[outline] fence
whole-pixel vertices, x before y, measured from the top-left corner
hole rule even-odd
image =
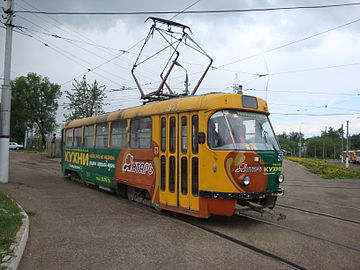
[[[61,155],[61,139],[56,139],[54,142],[52,139],[48,139],[47,142],[46,146],[46,150],[47,154],[51,157],[60,157]]]

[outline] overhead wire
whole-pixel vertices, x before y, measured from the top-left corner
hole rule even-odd
[[[297,73],[313,71],[329,69],[346,67],[351,66],[355,66],[360,65],[360,62],[356,62],[354,63],[349,63],[336,65],[332,65],[319,67],[310,68],[294,70],[285,71],[281,71],[267,74],[263,74],[247,72],[236,70],[229,69],[219,68],[216,70],[220,70],[233,73],[239,73],[257,76],[264,77],[262,76],[273,75],[281,75],[286,74]]]
[[[327,116],[325,117],[336,116],[345,116],[360,115],[360,113],[351,113],[335,114],[315,114],[297,113],[281,113],[273,112],[270,114],[275,115],[273,114],[278,115],[295,116],[305,116],[318,117],[322,117]]]
[[[34,39],[41,43],[45,46],[55,51],[65,57],[69,60],[81,66],[89,71],[94,71],[88,66],[86,66],[80,62],[78,61],[81,61],[90,65],[91,66],[92,64],[88,61],[81,58],[69,52],[68,52],[61,48],[47,41],[44,41],[39,37],[35,34],[30,35],[32,34],[25,33],[25,35]],[[117,82],[116,82],[109,78],[97,72],[93,72],[97,75],[101,77],[106,80],[118,85],[122,86],[123,85]]]
[[[337,26],[326,30],[321,32],[316,33],[306,37],[290,42],[276,47],[266,50],[262,52],[258,53],[233,61],[214,67],[214,69],[220,68],[240,62],[254,57],[260,56],[269,52],[281,49],[285,47],[293,45],[310,39],[327,33],[344,27],[351,25],[360,21],[360,18],[351,21]]]
[[[74,39],[67,37],[62,36],[57,34],[53,34],[48,32],[42,31],[40,31],[19,25],[14,25],[16,24],[12,25],[16,28],[20,28],[28,30],[26,31],[34,32],[49,36],[57,39],[61,39],[74,42],[80,43],[92,46],[98,48],[102,48],[119,52],[123,52],[128,53],[123,50],[106,46],[100,45],[93,43],[81,40]],[[5,29],[4,26],[3,28]]]
[[[67,28],[64,29],[59,27],[58,25],[65,27],[62,23],[55,19],[50,16],[47,16],[57,24],[44,20],[41,16],[34,14],[39,18],[52,26],[61,30],[71,35],[75,34],[77,38],[80,37],[83,42],[99,48],[106,52],[108,52],[104,49],[110,50],[109,48],[100,45],[77,31]],[[108,61],[108,59],[104,58],[93,52],[91,53],[103,59],[116,66],[128,71],[129,69],[118,64],[113,61]],[[46,29],[38,25],[33,22],[28,20],[21,16],[17,16],[46,31]],[[55,38],[62,38],[60,35],[54,34],[49,33],[47,34]],[[124,78],[123,78],[116,74],[115,76],[112,72],[112,76],[119,77],[123,80],[130,82],[133,82],[129,80]],[[123,54],[119,55],[121,56],[125,54],[130,54],[130,52],[123,50],[118,50]],[[110,60],[118,59],[117,55],[112,52],[109,54],[114,57]],[[75,41],[70,39],[69,38],[65,38],[68,42],[75,46],[80,47],[70,41]],[[24,0],[21,1],[35,9],[39,10],[38,9]],[[92,71],[88,71],[74,78],[76,79],[87,74]],[[142,74],[139,74],[139,76],[149,79],[150,78]],[[88,52],[90,51],[83,47],[80,48]],[[72,81],[71,79],[65,83],[61,85],[63,85]],[[17,5],[24,9],[25,8],[18,4]],[[111,73],[111,72],[103,70],[105,72]],[[46,32],[42,32],[40,33],[46,34]],[[88,40],[91,42],[84,41]],[[81,42],[77,40],[76,41]]]
[[[359,21],[360,19],[356,20],[339,26],[322,32],[316,34],[306,38],[289,43],[278,47],[273,49],[267,50],[265,53],[275,49],[279,49],[301,41],[306,40],[308,39],[328,32],[348,25]],[[348,95],[359,96],[359,94],[341,94],[329,93],[311,92],[301,91],[301,93],[313,94],[328,95]],[[273,73],[270,75],[287,74],[285,73],[296,72],[304,72],[307,70],[300,70],[296,71],[292,71],[284,72]],[[330,67],[323,67],[326,68],[332,68],[350,65],[353,65],[351,64],[344,64],[346,65],[341,65]],[[275,92],[293,92],[291,91],[272,91]],[[308,69],[308,71],[313,70],[319,69],[321,68],[317,68],[313,69]],[[226,65],[222,65],[215,69],[220,69],[218,68]],[[257,91],[264,91],[262,90],[256,90],[252,89],[252,90]],[[295,92],[300,93],[300,90]],[[353,64],[357,66],[358,63]],[[255,75],[259,75],[257,74],[252,74]],[[239,60],[240,61],[244,59]]]
[[[307,94],[323,95],[340,96],[360,96],[360,91],[359,89],[359,93],[339,93],[325,92],[313,91],[295,90],[268,90],[270,92],[288,93]],[[244,91],[260,91],[264,92],[267,90],[262,89],[244,89]]]
[[[77,31],[74,30],[67,27],[62,23],[56,19],[48,15],[46,17],[53,21],[52,22],[48,22],[50,21],[44,19],[42,16],[35,14],[34,15],[42,20],[46,21],[46,22],[55,27],[60,29],[64,32],[76,37],[77,38],[79,38],[84,41],[86,40],[91,42],[99,46],[100,49],[102,47],[88,37],[82,34],[81,32]],[[39,11],[39,9],[24,0],[19,0],[21,1],[27,5]],[[102,48],[102,50],[108,53],[112,56],[114,56],[113,52],[105,48]],[[17,3],[14,4],[17,5],[25,10],[27,9],[21,6]],[[62,27],[61,29],[59,26],[59,25]],[[55,21],[55,25],[54,23]]]
[[[90,71],[92,71],[101,67],[112,61],[116,60],[117,59],[123,55],[125,54],[123,53],[122,53],[96,66]],[[79,78],[88,73],[87,71],[85,74],[84,73],[77,76],[72,79],[65,82],[60,85],[62,86],[74,80],[75,79]],[[128,49],[124,51],[130,51],[144,40],[144,38],[137,42]]]
[[[219,69],[221,69],[225,70],[227,69],[223,69],[223,67],[237,63],[251,58],[263,55],[269,52],[283,48],[309,39],[322,35],[340,28],[345,27],[358,22],[360,21],[360,18],[334,27],[321,32],[316,33],[311,35],[291,42],[272,48],[259,53],[248,56],[234,61],[217,66],[212,66],[211,70],[209,71],[215,71]],[[251,82],[258,79],[262,77],[268,76],[270,74],[260,74],[252,73],[254,74],[249,73],[249,75],[253,75],[258,77],[251,81]],[[193,74],[198,73],[200,72],[195,72],[193,73],[189,73],[189,75],[195,75]]]
[[[79,44],[74,44],[72,41],[68,40],[65,39],[66,42],[68,42],[74,46],[88,52],[89,53],[103,60],[107,60],[107,59],[94,52],[90,51],[84,47],[77,45]],[[111,72],[103,69],[100,69],[100,70],[113,76],[129,82],[131,81],[129,80]],[[96,66],[95,65],[88,61],[81,58],[80,57],[68,52],[69,54],[85,63],[86,63],[92,66]],[[47,30],[45,28],[21,16],[17,16],[20,18],[42,29],[43,29]],[[19,25],[14,25],[14,27],[19,29],[28,31],[26,27],[18,26]],[[123,49],[123,53],[127,53],[124,51]],[[125,69],[127,68],[123,67],[121,67]]]
[[[317,109],[340,110],[344,110],[344,107],[334,107],[330,105],[325,105],[319,106],[309,105],[291,104],[276,103],[268,102],[269,105],[283,106],[294,107],[308,108]],[[347,108],[345,109],[348,111],[360,113],[360,109],[356,110],[351,109]]]
[[[189,9],[201,1],[202,0],[198,0],[196,1],[181,11],[170,18],[170,20],[172,20],[178,16],[183,13],[187,10]]]
[[[170,11],[144,11],[122,12],[84,12],[62,11],[56,11],[52,12],[46,11],[22,10],[15,10],[14,13],[38,14],[47,15],[152,15],[157,14],[161,15],[178,14],[180,13],[185,14],[213,14],[236,13],[263,12],[276,11],[288,10],[307,9],[314,9],[331,8],[346,7],[359,6],[360,2],[354,2],[352,3],[348,3],[332,4],[324,5],[302,6],[285,7],[263,8],[239,9],[206,10]]]

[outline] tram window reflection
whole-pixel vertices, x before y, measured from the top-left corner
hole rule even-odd
[[[274,133],[266,115],[256,113],[233,110],[223,110],[217,112],[210,117],[208,124],[208,143],[210,148],[216,150],[274,150],[279,151],[279,147]]]

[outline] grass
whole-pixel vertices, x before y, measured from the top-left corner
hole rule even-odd
[[[330,163],[319,159],[309,158],[286,157],[290,160],[297,162],[303,165],[307,168],[313,173],[318,174],[327,179],[360,179],[360,170],[350,169],[338,164]]]
[[[4,193],[0,192],[0,264],[2,264],[4,259],[7,255],[11,256],[13,252],[10,247],[14,240],[17,232],[22,224],[22,218],[21,211],[16,202],[11,199],[7,196]]]

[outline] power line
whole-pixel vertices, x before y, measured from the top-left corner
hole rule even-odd
[[[295,107],[310,108],[314,108],[310,110],[318,109],[322,109],[337,110],[344,110],[344,107],[334,107],[330,105],[324,105],[320,106],[308,105],[290,104],[281,104],[268,102],[269,105],[284,106]],[[360,113],[360,110],[354,110],[347,108],[346,109],[347,111],[351,111],[353,112]]]
[[[79,65],[88,70],[84,75],[91,71],[92,71],[97,75],[109,81],[121,86],[121,84],[110,79],[100,74],[87,66],[84,65],[80,62],[74,59],[77,59],[88,64],[93,65],[87,61],[82,59],[75,55],[71,53],[67,52],[61,48],[46,41],[45,43],[41,38],[40,38],[36,35],[31,35],[27,33],[23,33],[18,31],[14,31],[16,32],[32,38],[43,44],[45,46],[55,51],[68,59],[73,62]],[[108,72],[101,69],[99,69],[105,72]]]
[[[98,45],[98,44],[87,37],[80,32],[73,30],[65,26],[60,22],[54,18],[50,16],[45,16],[52,20],[52,22],[50,22],[46,20],[42,17],[40,15],[34,14],[37,17],[55,27],[60,29],[65,32],[73,36],[76,36],[76,38],[80,38],[80,39],[85,41],[85,40],[89,41]],[[38,11],[40,11],[39,9],[29,3],[24,0],[21,0],[22,2]],[[113,56],[115,55],[110,51],[109,53],[108,49],[104,48],[102,48],[102,50],[108,53]],[[27,9],[23,7],[19,5],[19,6],[25,10]],[[64,28],[60,28],[59,25],[63,27]],[[55,25],[54,23],[55,21]]]
[[[48,42],[44,42],[38,38],[33,37],[38,35],[26,33],[22,30],[27,30],[28,28],[22,26],[18,27],[15,25],[21,32],[15,31],[16,32],[35,39],[40,42],[45,46],[50,48],[56,51],[62,55],[75,63],[84,67],[87,71],[76,77],[74,79],[81,77],[91,72],[92,72],[96,69],[102,70],[102,71],[111,75],[119,78],[126,81],[130,80],[123,78],[118,75],[102,69],[100,67],[107,63],[108,63],[118,58],[129,51],[121,50],[121,55],[112,54],[116,56],[109,60],[103,57],[102,57],[95,53],[91,52],[94,55],[102,59],[106,60],[105,62],[99,65],[94,65],[88,61],[81,58],[60,48]],[[40,26],[29,20],[21,16],[17,16],[20,18],[46,31],[44,27]],[[94,73],[101,77],[122,87],[122,85],[96,72]],[[75,60],[77,59],[94,67],[91,68],[86,66]],[[89,52],[88,50],[75,44],[71,43],[71,41],[64,39],[69,42],[73,45],[82,49]],[[59,51],[62,51],[72,56],[70,57],[67,56]],[[70,82],[74,80],[72,79],[65,83],[61,84],[61,86]],[[60,36],[49,34],[53,37],[60,37]],[[122,68],[127,70],[127,68],[120,66]],[[113,65],[119,66],[117,63]],[[53,47],[57,47],[57,50],[54,48]],[[40,32],[44,34],[46,32]],[[52,47],[49,45],[50,44],[52,45]]]
[[[127,52],[121,49],[118,49],[101,45],[96,44],[94,43],[88,42],[81,40],[73,39],[66,37],[61,36],[57,34],[53,34],[48,32],[40,31],[26,27],[19,25],[12,25],[16,28],[20,28],[31,32],[34,32],[49,36],[57,39],[61,39],[74,42],[81,43],[92,46],[98,48],[102,48],[119,52],[123,52],[127,53]],[[25,20],[26,20],[24,17],[20,16],[19,17],[21,18]],[[33,22],[29,21],[31,23],[35,25]]]
[[[122,12],[75,12],[57,11],[53,12],[45,11],[21,10],[13,11],[16,13],[31,14],[54,15],[152,15],[156,14],[160,15],[179,14],[179,13],[186,14],[213,14],[236,13],[263,12],[276,11],[286,10],[309,9],[334,8],[340,7],[344,7],[359,6],[360,4],[358,1],[353,3],[345,3],[329,5],[300,6],[287,7],[265,8],[241,9],[233,9],[211,10],[207,10],[173,11],[144,11]]]
[[[334,116],[347,116],[360,115],[360,113],[353,113],[335,114],[315,114],[297,113],[279,113],[273,112],[270,114],[275,115],[273,114],[278,115],[297,116],[305,116],[320,117],[327,116],[325,117]]]
[[[197,0],[197,1],[193,3],[189,6],[187,7],[177,14],[176,14],[169,19],[172,20],[173,20],[173,19],[181,14],[182,14],[187,10],[191,8],[193,6],[200,2],[202,0]]]
[[[322,92],[311,91],[293,90],[268,90],[270,92],[289,93],[308,94],[323,95],[342,96],[356,96],[360,97],[360,93],[340,93]],[[244,89],[244,91],[260,91],[264,92],[267,90],[260,89]]]
[[[251,75],[258,76],[262,77],[272,75],[281,75],[286,74],[297,73],[313,71],[328,69],[339,68],[351,66],[355,66],[360,65],[360,63],[348,63],[346,64],[332,65],[328,66],[318,67],[302,69],[285,71],[281,71],[273,73],[265,74],[254,73],[241,71],[234,70],[221,68],[215,68],[216,70],[220,70],[229,72],[234,73],[239,73]]]
[[[223,67],[237,63],[254,57],[260,56],[269,52],[283,48],[303,41],[310,39],[337,29],[356,23],[360,21],[360,18],[349,22],[332,28],[315,34],[309,36],[304,38],[287,43],[274,48],[269,49],[259,53],[249,56],[221,65],[217,67],[213,66],[212,67],[211,71],[214,71],[220,69],[227,71],[229,71],[230,70],[223,69]],[[272,74],[263,74],[247,73],[250,75],[259,76],[253,80],[256,80],[262,77],[270,75],[274,75]],[[199,72],[194,72],[196,73],[191,73],[188,75],[193,75]]]
[[[124,55],[124,53],[117,55],[114,57],[94,67],[89,71],[87,71],[87,72],[77,76],[76,77],[61,84],[61,86],[62,86],[76,79],[85,75],[90,72],[94,71],[94,70],[99,68],[103,66],[108,63],[113,61]],[[140,40],[128,49],[124,51],[130,52],[128,51],[130,51],[144,40],[146,38],[143,38]]]
[[[296,40],[279,46],[272,48],[256,54],[242,58],[238,60],[233,61],[219,66],[218,67],[214,67],[214,69],[222,68],[222,67],[234,64],[248,59],[262,55],[275,50],[281,49],[288,46],[316,37],[322,35],[340,28],[342,28],[358,22],[360,21],[360,18],[349,22],[332,28],[315,34],[311,35],[307,37]]]
[[[77,44],[75,44],[70,41],[65,39],[65,40],[74,46],[79,48],[103,60],[107,60],[107,59],[94,52],[90,51],[87,49]],[[96,66],[86,60],[82,59],[78,56],[68,52],[68,54],[75,58],[79,59],[79,60],[92,66]],[[100,69],[100,70],[113,76],[121,79],[126,81],[130,81],[127,79],[123,78],[120,76],[111,72],[107,71],[103,69]],[[24,20],[42,29],[46,30],[44,27],[40,26],[21,16],[17,16]],[[14,27],[18,28],[20,30],[27,30],[27,28],[25,27],[15,25]],[[127,70],[126,68],[116,64],[116,66],[120,66],[122,68]],[[127,52],[123,50],[122,51],[123,54]],[[91,68],[87,68],[89,72],[89,69]],[[59,46],[58,49],[60,49]]]
[[[273,73],[269,73],[268,75],[280,75],[285,74],[296,73],[312,71],[328,69],[337,68],[346,67],[351,66],[360,65],[360,63],[348,63],[350,64],[345,64],[329,66],[320,67],[304,69],[295,70],[289,71],[285,71]]]

